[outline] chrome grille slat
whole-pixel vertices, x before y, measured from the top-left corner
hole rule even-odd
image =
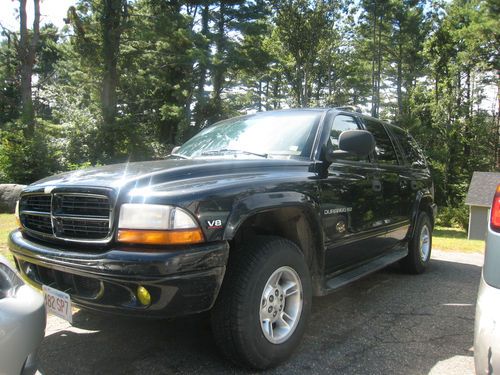
[[[112,208],[111,199],[107,195],[86,193],[68,192],[55,192],[50,194],[36,193],[29,193],[22,196],[20,204],[20,216],[23,226],[27,231],[37,235],[79,242],[108,242],[111,235],[111,216]]]
[[[85,219],[89,221],[108,221],[109,219],[108,217],[96,216],[85,216]],[[54,218],[60,218],[75,219],[82,218],[82,216],[76,215],[65,214],[63,215],[53,215]]]

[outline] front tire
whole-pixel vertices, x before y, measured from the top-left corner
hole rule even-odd
[[[292,242],[279,237],[261,236],[254,238],[239,249],[235,249],[230,258],[226,275],[216,303],[212,311],[212,324],[215,341],[224,355],[236,364],[256,369],[263,369],[275,366],[287,359],[298,345],[304,333],[309,316],[312,295],[309,271],[303,255],[298,247]]]
[[[422,274],[426,269],[430,261],[432,246],[432,225],[429,217],[426,212],[420,212],[416,222],[415,232],[413,238],[409,241],[408,248],[408,254],[400,263],[404,271],[413,274]]]

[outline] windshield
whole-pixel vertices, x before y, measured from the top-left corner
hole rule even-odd
[[[309,157],[316,128],[319,122],[322,111],[291,111],[285,112],[261,113],[254,115],[239,117],[219,122],[203,130],[185,143],[175,152],[176,156],[191,158],[222,156],[230,154],[235,156],[240,155],[247,158],[277,156],[296,157]]]

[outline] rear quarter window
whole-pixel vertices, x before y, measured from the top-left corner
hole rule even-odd
[[[363,119],[366,129],[371,132],[375,139],[376,143],[375,151],[377,156],[377,161],[382,164],[398,165],[398,159],[396,151],[392,142],[382,123],[374,120],[368,119]]]
[[[408,164],[415,168],[424,168],[427,166],[425,158],[423,153],[416,141],[407,132],[400,128],[394,126],[390,126],[390,130],[393,135],[397,140],[400,146],[407,163]]]

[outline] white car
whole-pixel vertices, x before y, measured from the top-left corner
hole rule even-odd
[[[474,345],[475,370],[477,374],[495,374],[500,373],[500,258],[500,185],[498,185],[494,198],[491,210],[490,223],[487,234],[485,258],[476,307]]]
[[[43,298],[42,294],[31,287],[25,284],[17,272],[4,257],[0,256],[0,374],[12,375],[31,373],[36,370],[36,352],[44,336],[46,316]]]

